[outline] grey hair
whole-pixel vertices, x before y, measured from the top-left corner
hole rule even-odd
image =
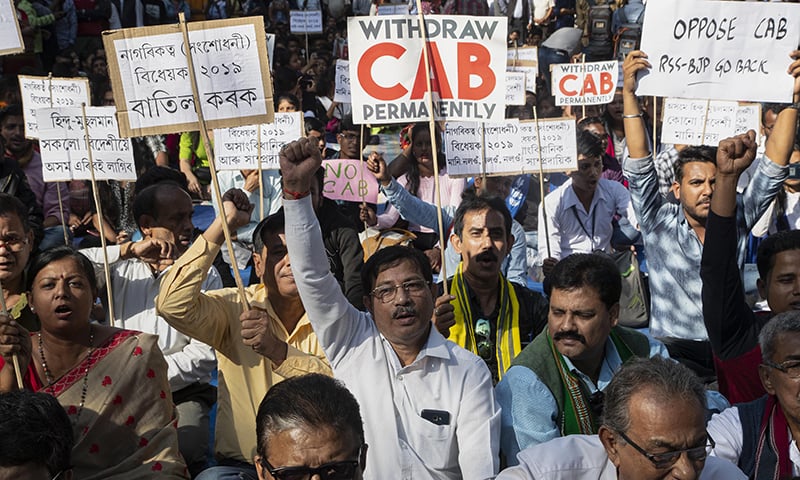
[[[759,334],[759,344],[761,349],[763,361],[767,362],[771,360],[775,352],[775,348],[777,339],[781,334],[788,332],[796,332],[800,333],[800,312],[796,311],[788,311],[777,315],[767,322],[762,328]]]
[[[651,398],[656,398],[665,402],[672,402],[677,399],[695,399],[701,407],[705,413],[707,406],[704,386],[696,374],[687,367],[676,361],[666,358],[656,356],[649,358],[632,358],[626,362],[614,376],[605,390],[603,424],[611,430],[625,433],[630,427],[630,402],[633,395],[638,392],[647,390]]]

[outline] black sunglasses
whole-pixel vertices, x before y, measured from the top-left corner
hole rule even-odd
[[[351,460],[327,463],[317,467],[298,466],[274,467],[267,461],[266,457],[261,458],[262,466],[277,480],[310,480],[314,475],[318,475],[321,480],[353,480],[359,468],[363,446],[359,448],[357,460]]]
[[[617,432],[626,442],[641,454],[651,461],[656,469],[664,469],[669,467],[676,463],[680,456],[685,452],[690,461],[697,462],[705,460],[708,456],[711,450],[715,447],[715,443],[712,437],[707,432],[707,439],[706,444],[702,446],[679,450],[655,454],[649,453],[633,441],[626,435],[622,432]]]

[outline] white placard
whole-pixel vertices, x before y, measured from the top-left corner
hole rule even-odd
[[[526,66],[510,66],[506,68],[508,72],[522,73],[525,74],[525,89],[532,93],[536,93],[536,79],[538,76],[538,67]]]
[[[597,105],[610,103],[613,99],[617,84],[619,73],[619,66],[617,60],[600,62],[580,63],[558,64],[552,65],[552,87],[557,106],[574,105]]]
[[[109,56],[109,67],[122,136],[137,136],[198,130],[197,117],[183,39],[178,24],[111,31],[102,37]],[[273,113],[272,89],[267,59],[264,54],[267,49],[262,17],[241,18],[187,23],[200,101],[208,128],[218,128],[271,122]]]
[[[525,105],[526,97],[526,77],[525,73],[515,72],[506,72],[506,105]]]
[[[439,120],[453,120],[502,122],[504,118],[506,46],[507,19],[503,17],[480,17],[435,15],[426,17],[425,22],[430,48],[429,60],[435,78],[433,98],[433,112],[429,112],[424,65],[422,58],[422,45],[418,18],[409,16],[352,17],[348,19],[348,30],[351,88],[354,122],[360,124],[380,124],[428,120],[432,114]]]
[[[25,126],[25,137],[30,138],[39,138],[36,110],[41,108],[62,107],[79,107],[83,104],[91,105],[88,80],[84,78],[39,77],[19,75],[18,77],[20,86]]]
[[[323,29],[322,12],[319,10],[292,10],[290,13],[290,31],[294,34],[317,33],[322,33]]]
[[[24,44],[17,17],[17,12],[12,0],[2,0],[0,3],[0,55],[6,55],[24,52]]]
[[[541,155],[544,171],[567,172],[577,170],[576,126],[575,119],[543,119],[538,120],[539,128],[539,136],[537,134],[535,121],[524,121],[520,122],[522,150],[522,160],[525,164],[524,169],[525,173],[539,173],[539,138],[541,138]]]
[[[217,170],[248,170],[258,168],[258,148],[257,125],[251,125],[240,127],[233,127],[214,130],[214,150]],[[279,169],[279,151],[285,145],[300,138],[303,132],[303,121],[302,112],[275,113],[275,122],[271,124],[261,124],[261,152],[262,170],[274,170]]]
[[[662,142],[670,144],[697,145],[717,146],[720,140],[752,129],[759,133],[759,110],[757,105],[739,106],[737,102],[725,101],[714,101],[669,98],[664,101],[664,112],[662,128]]]
[[[384,4],[377,6],[377,15],[385,16],[388,15],[409,15],[409,8],[407,4]]]
[[[86,143],[82,109],[77,107],[37,109],[36,113],[39,127],[39,141],[42,159],[42,170],[43,178],[45,182],[91,179],[89,156]],[[96,180],[136,180],[136,175],[131,139],[120,137],[114,107],[86,107],[86,121]]]
[[[450,177],[462,177],[480,175],[482,170],[481,141],[481,125],[476,122],[446,122],[444,136],[447,172]]]
[[[672,0],[649,2],[645,12],[641,49],[648,54],[652,68],[639,79],[637,94],[641,96],[658,96],[700,99],[710,99],[791,103],[794,79],[786,72],[790,62],[789,53],[797,48],[800,37],[800,4],[788,3]]]
[[[538,66],[538,47],[518,47],[516,48],[507,48],[507,64],[510,66],[527,65]]]
[[[520,122],[516,119],[507,119],[504,124],[485,124],[485,138],[486,174],[491,175],[514,174],[522,173],[524,166],[522,159],[522,147],[520,131]]]
[[[520,124],[517,119],[509,119],[504,123],[483,124],[475,122],[446,122],[445,127],[445,147],[448,175],[452,177],[463,177],[484,175],[493,176],[521,173],[524,166],[520,160],[522,148],[519,128]],[[481,150],[482,137],[485,142],[483,152]],[[485,166],[482,160],[482,152],[485,156]],[[482,135],[481,128],[485,131]]]
[[[333,101],[340,103],[351,103],[350,75],[349,70],[349,63],[347,60],[337,59],[335,67],[335,91]]]

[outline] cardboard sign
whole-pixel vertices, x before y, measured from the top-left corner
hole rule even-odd
[[[384,4],[377,6],[377,15],[383,16],[392,15],[409,15],[409,8],[407,4]]]
[[[12,0],[2,0],[0,3],[0,55],[6,55],[24,52],[24,44],[18,21],[16,9]]]
[[[482,124],[475,122],[447,122],[445,126],[445,147],[448,175],[452,177],[466,177],[483,175],[492,176],[521,173],[524,166],[521,160],[520,125],[517,119],[508,119],[505,123]],[[482,140],[484,144],[483,151],[481,147]],[[481,161],[485,155],[485,162]]]
[[[381,124],[428,120],[431,115],[440,120],[490,121],[501,122],[504,118],[506,45],[507,19],[503,17],[482,17],[434,15],[424,18],[428,41],[429,60],[432,72],[433,112],[428,111],[426,79],[419,20],[412,16],[354,17],[348,18],[348,38],[351,62],[350,72],[354,122],[358,124]]]
[[[619,66],[617,60],[612,61],[581,63],[559,64],[552,65],[552,76],[553,92],[557,105],[561,106],[570,105],[597,105],[610,103],[613,99],[617,84],[619,73]]]
[[[258,168],[258,134],[257,129],[261,128],[261,158],[262,169],[267,170],[272,169],[276,170],[280,168],[278,154],[283,146],[303,136],[303,121],[302,112],[293,112],[289,113],[276,113],[274,122],[270,124],[252,125],[214,130],[214,151],[217,170],[248,170]]]
[[[785,103],[791,103],[794,80],[786,71],[790,63],[789,53],[797,48],[800,37],[800,4],[787,3],[673,0],[649,3],[645,11],[641,49],[648,54],[652,68],[639,78],[637,94],[641,96],[660,96],[699,99],[740,100]]]
[[[669,98],[665,100],[662,133],[662,142],[674,144],[717,146],[720,140],[745,132],[750,129],[756,130],[758,142],[759,131],[760,109],[758,105],[749,104],[740,106],[737,102],[723,101],[713,101]]]
[[[89,156],[86,141],[86,126],[84,125],[82,109],[78,107],[38,109],[36,113],[38,120],[43,179],[47,182],[91,179]],[[95,178],[99,180],[136,180],[136,174],[131,139],[120,138],[114,107],[86,107],[86,117]]]
[[[335,67],[335,91],[333,101],[341,103],[350,103],[351,101],[350,74],[349,76],[349,63],[347,60],[337,59]]]
[[[290,10],[290,30],[292,34],[322,33],[323,29],[322,12],[319,10]]]
[[[555,172],[565,172],[577,170],[576,123],[574,118],[538,120],[539,132],[537,136],[536,121],[524,121],[520,122],[522,150],[522,160],[525,164],[524,173],[539,173],[539,160],[540,156],[539,139],[541,139],[541,155],[544,171]]]
[[[185,47],[179,24],[126,29],[108,32],[103,36],[122,135],[127,137],[198,130],[196,109],[189,74]],[[220,128],[272,122],[274,111],[270,76],[267,59],[263,54],[267,49],[263,20],[261,16],[187,23],[200,103],[208,128]]]
[[[525,105],[526,97],[526,74],[517,72],[506,72],[506,97],[505,101],[506,105]]]
[[[42,77],[18,75],[23,108],[23,114],[25,125],[25,137],[30,138],[39,138],[37,118],[35,113],[37,109],[57,107],[79,107],[83,104],[91,105],[89,90],[89,81],[85,78],[76,78]]]
[[[329,199],[359,202],[376,203],[379,191],[379,185],[377,180],[366,168],[365,163],[359,160],[339,159],[325,160],[321,163],[325,169],[325,176],[323,186],[323,195]]]
[[[532,93],[536,93],[536,80],[538,76],[538,66],[511,66],[507,67],[507,72],[520,73],[525,74],[525,90]]]
[[[507,49],[507,66],[534,66],[538,68],[538,47],[529,47],[516,47]]]

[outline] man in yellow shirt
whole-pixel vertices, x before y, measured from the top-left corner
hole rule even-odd
[[[235,288],[201,293],[201,284],[223,241],[222,221],[224,217],[232,231],[246,224],[253,208],[243,191],[230,189],[223,198],[225,216],[218,216],[211,225],[180,258],[164,278],[156,302],[157,312],[178,330],[216,348],[219,374],[217,425],[215,451],[219,466],[203,472],[196,480],[209,480],[229,478],[257,478],[255,467],[251,463],[256,453],[256,439],[252,434],[255,428],[257,411],[261,400],[272,385],[284,379],[313,372],[331,375],[330,367],[311,327],[296,288],[285,244],[283,212],[279,212],[263,220],[254,232],[254,266],[262,283],[245,288],[249,309],[245,308]]]

